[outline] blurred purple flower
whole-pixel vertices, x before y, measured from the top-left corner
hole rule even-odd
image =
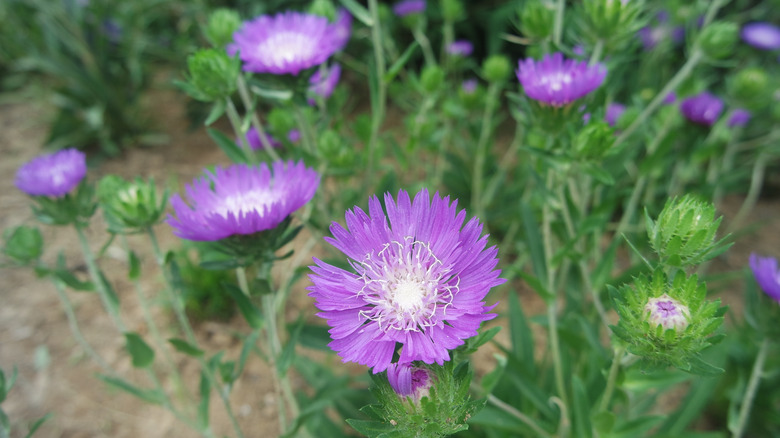
[[[335,21],[331,26],[334,35],[335,43],[337,47],[337,51],[343,50],[346,46],[351,36],[352,22],[352,15],[344,8],[339,8]]]
[[[599,63],[589,66],[587,62],[565,59],[561,53],[555,53],[551,55],[545,55],[541,62],[528,58],[519,62],[516,74],[525,92],[529,97],[542,103],[557,107],[563,106],[583,97],[598,88],[603,82],[607,73],[606,67]]]
[[[692,122],[709,126],[715,123],[722,113],[724,106],[723,101],[717,97],[707,92],[701,92],[703,93],[683,99],[680,106],[680,110],[684,116]]]
[[[773,50],[780,49],[780,30],[777,26],[767,22],[755,22],[747,24],[742,27],[741,34],[742,39],[751,46],[764,50]]]
[[[467,94],[473,94],[476,90],[478,85],[478,81],[477,80],[472,78],[473,79],[468,79],[463,81],[461,85],[462,90]]]
[[[293,129],[289,131],[287,136],[288,140],[292,143],[297,143],[301,138],[301,134],[299,130],[297,129]]]
[[[404,0],[394,4],[392,9],[395,15],[401,17],[425,11],[426,7],[426,0]]]
[[[585,54],[585,49],[583,45],[577,45],[572,48],[572,50],[573,54],[579,56],[584,56]]]
[[[289,11],[271,16],[263,15],[245,23],[234,35],[234,43],[228,45],[227,50],[230,55],[239,54],[245,71],[257,73],[286,74],[298,75],[302,71],[322,64],[345,44],[343,26],[338,22],[331,24],[327,18],[316,15]]]
[[[666,105],[672,104],[676,102],[677,98],[676,94],[673,92],[669,92],[665,97],[662,102],[664,104],[668,104]]]
[[[672,26],[669,22],[669,12],[662,10],[656,13],[654,23],[643,27],[637,31],[637,35],[646,51],[652,50],[660,43],[668,38],[677,43],[681,42],[684,37],[685,29],[681,26]]]
[[[246,135],[246,141],[237,140],[237,144],[241,145],[242,147],[246,147],[247,143],[249,147],[253,150],[260,150],[264,149],[259,133],[254,127],[250,127]],[[266,133],[266,138],[270,146],[274,148],[281,146],[281,142],[272,137],[270,134]]]
[[[387,375],[388,381],[395,392],[402,397],[412,397],[416,402],[424,397],[429,395],[429,390],[433,383],[433,375],[428,369],[421,367],[415,367],[407,363],[393,363],[388,366],[387,371]]]
[[[69,148],[50,154],[41,155],[22,165],[18,170],[15,177],[15,184],[18,189],[31,196],[43,196],[60,197],[64,196],[78,185],[85,178],[87,170],[85,154],[77,149]]]
[[[457,203],[435,194],[432,201],[427,190],[423,189],[411,200],[407,192],[399,191],[396,202],[388,192],[384,198],[385,211],[376,195],[369,200],[369,214],[357,207],[346,213],[346,228],[335,222],[329,227],[333,237],[325,240],[348,256],[352,269],[348,271],[315,259],[316,266],[311,266],[313,286],[308,288],[321,317],[327,320],[332,340],[329,345],[343,360],[368,365],[375,374],[388,369],[399,343],[402,347],[397,363],[404,364],[419,361],[442,364],[450,359],[449,351],[463,344],[464,340],[476,335],[480,324],[495,317],[489,311],[495,306],[486,306],[484,300],[490,289],[504,282],[496,268],[498,260],[496,246],[486,248],[488,236],[480,236],[483,227],[475,217],[465,224],[466,210],[457,211]]]
[[[448,45],[447,52],[451,55],[465,57],[467,57],[472,54],[473,50],[473,45],[470,41],[466,40],[457,40]]]
[[[780,273],[778,270],[778,263],[776,258],[764,257],[759,256],[754,253],[750,255],[749,262],[755,278],[762,290],[772,299],[780,303]]]
[[[311,77],[310,80],[309,93],[320,96],[322,99],[326,99],[330,97],[339,81],[341,72],[341,67],[339,63],[335,63],[323,71],[318,69]],[[311,97],[307,100],[310,105],[316,105],[316,99]]]
[[[255,166],[236,164],[223,168],[218,166],[186,186],[187,203],[178,193],[170,197],[175,216],[170,213],[166,221],[174,230],[174,234],[181,238],[197,241],[215,241],[235,235],[247,235],[274,228],[293,212],[308,202],[313,196],[319,185],[319,175],[312,169],[305,167],[303,161],[295,162],[275,161],[270,169],[266,163]]]
[[[605,119],[610,126],[614,127],[621,116],[625,112],[626,108],[625,106],[619,103],[614,102],[609,104],[606,110]]]
[[[750,121],[752,114],[748,110],[740,108],[733,111],[727,123],[728,127],[741,127],[746,125]]]

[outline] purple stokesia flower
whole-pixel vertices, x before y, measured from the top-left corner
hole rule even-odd
[[[310,80],[309,93],[320,96],[322,99],[326,99],[330,97],[339,81],[341,73],[341,65],[335,62],[333,65],[323,71],[324,70],[318,70],[311,76]],[[317,101],[313,98],[309,98],[307,102],[311,105],[315,105]]]
[[[249,147],[253,150],[261,150],[265,148],[262,142],[258,131],[252,126],[247,132],[245,141],[237,141],[238,144],[242,146],[246,146],[248,142]],[[283,144],[273,137],[270,134],[266,133],[266,138],[269,144],[273,148],[277,148]]]
[[[744,41],[753,47],[764,50],[773,50],[780,49],[780,28],[772,24],[765,22],[755,22],[743,25],[741,32],[741,36]]]
[[[707,92],[701,93],[684,99],[680,105],[680,110],[686,118],[695,123],[709,126],[715,123],[720,116],[724,106],[723,101],[717,97]]]
[[[473,50],[473,45],[470,41],[466,40],[456,40],[450,44],[447,48],[447,53],[451,55],[463,57],[467,57],[472,54]]]
[[[398,343],[402,346],[398,363],[407,364],[416,361],[441,364],[450,359],[449,351],[464,343],[464,339],[477,335],[477,330],[482,322],[494,318],[495,314],[488,313],[494,306],[486,306],[484,300],[490,289],[504,282],[496,268],[497,247],[486,248],[487,236],[480,237],[482,226],[475,217],[463,225],[466,215],[465,210],[457,211],[457,201],[452,202],[436,193],[431,203],[428,190],[422,189],[411,202],[408,192],[400,191],[396,202],[388,192],[384,198],[387,213],[383,212],[381,201],[375,196],[369,200],[369,215],[357,207],[346,213],[346,228],[335,222],[329,227],[333,237],[325,240],[349,256],[352,271],[343,270],[315,258],[316,266],[311,266],[313,286],[308,288],[321,317],[328,321],[332,342],[328,345],[339,354],[344,362],[354,362],[366,365],[378,373],[389,367]]]
[[[614,127],[619,119],[625,111],[626,107],[619,103],[614,102],[609,104],[606,110],[605,119],[610,126]]]
[[[739,108],[733,111],[727,123],[727,127],[741,127],[746,125],[750,121],[752,114],[748,110]]]
[[[404,0],[399,2],[398,2],[393,5],[393,11],[396,16],[402,17],[413,14],[418,13],[425,11],[426,7],[426,0]]]
[[[778,263],[776,258],[758,256],[754,252],[750,257],[749,262],[755,278],[762,290],[772,299],[780,303],[780,273],[778,270]]]
[[[297,129],[293,129],[288,132],[287,136],[288,140],[292,143],[297,143],[301,138],[301,132]]]
[[[669,92],[665,97],[662,102],[662,103],[667,105],[672,104],[676,102],[677,98],[676,94],[673,92]]]
[[[516,74],[525,92],[529,97],[542,103],[557,107],[564,106],[590,93],[602,84],[606,76],[607,71],[605,66],[599,63],[589,66],[587,61],[581,61],[565,59],[561,53],[547,54],[540,62],[529,58],[519,62]]]
[[[388,366],[387,371],[388,382],[396,393],[402,397],[412,397],[416,402],[424,397],[429,395],[429,390],[433,383],[433,375],[428,369],[420,367],[415,367],[406,363],[393,363]]]
[[[245,23],[234,35],[234,43],[227,46],[227,51],[231,56],[238,52],[245,71],[257,73],[286,74],[298,75],[302,71],[322,64],[345,44],[343,24],[338,21],[332,24],[323,16],[289,11],[272,16],[263,15]]]
[[[478,81],[476,79],[472,78],[473,79],[468,79],[463,81],[461,85],[461,88],[465,94],[473,94],[476,90],[478,85]]]
[[[15,184],[18,189],[31,196],[43,196],[60,197],[64,196],[73,189],[85,178],[87,170],[85,154],[73,148],[69,148],[50,154],[39,156],[26,163],[18,169],[15,179]]]
[[[343,50],[346,46],[351,36],[352,22],[352,15],[344,8],[339,8],[335,22],[331,25],[334,33],[335,43],[337,47],[337,51]]]
[[[247,235],[274,228],[293,212],[308,202],[313,196],[319,185],[319,175],[303,163],[275,161],[270,169],[265,163],[255,166],[235,164],[226,168],[216,167],[213,172],[207,171],[205,175],[186,186],[187,203],[177,193],[172,196],[171,203],[176,216],[168,215],[167,223],[174,228],[174,234],[185,239],[197,241],[215,241],[234,235]]]

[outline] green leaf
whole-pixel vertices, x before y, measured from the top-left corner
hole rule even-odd
[[[154,389],[141,389],[131,384],[120,378],[117,378],[104,375],[98,375],[99,378],[110,386],[128,393],[144,401],[152,404],[163,405],[166,400],[165,394],[158,390]]]
[[[118,296],[112,285],[105,276],[105,274],[101,271],[99,271],[99,279],[102,283],[108,299],[108,303],[112,312],[115,314],[118,314],[120,301]]]
[[[234,258],[222,260],[209,260],[201,261],[199,264],[201,268],[208,270],[222,271],[227,270],[234,269],[242,265],[238,260]]]
[[[592,437],[592,428],[590,416],[590,408],[591,404],[588,398],[585,387],[580,378],[575,375],[572,380],[573,398],[573,424],[576,437],[584,438],[588,438]]]
[[[303,318],[300,317],[291,332],[288,340],[281,352],[277,362],[277,369],[280,375],[282,376],[286,375],[288,369],[291,364],[295,354],[295,350],[304,322]]]
[[[346,422],[358,432],[370,438],[378,437],[385,433],[391,432],[395,429],[391,424],[382,422],[363,420],[347,419]]]
[[[351,14],[365,25],[369,27],[373,26],[373,20],[369,11],[362,5],[354,0],[340,0],[340,2]]]
[[[386,83],[390,83],[401,70],[409,60],[411,56],[419,45],[416,41],[409,46],[384,75],[383,80]]]
[[[519,204],[520,210],[520,218],[524,227],[524,239],[527,245],[535,277],[540,280],[547,278],[547,268],[544,253],[544,249],[539,226],[535,216],[529,205],[525,202],[521,200]],[[537,292],[542,293],[542,291],[537,290]],[[548,292],[544,295],[550,295]]]
[[[209,406],[211,391],[211,385],[206,371],[204,368],[201,372],[200,384],[199,389],[201,398],[198,407],[198,423],[203,430],[208,429],[210,423],[209,412]]]
[[[518,294],[510,292],[508,297],[509,303],[509,313],[508,317],[510,332],[510,337],[512,344],[512,353],[519,363],[524,363],[526,372],[530,375],[535,374],[534,348],[534,342],[533,335],[517,295]]]
[[[140,276],[140,261],[134,251],[130,250],[128,256],[129,270],[128,274],[128,278],[132,281],[137,280]]]
[[[599,435],[605,435],[611,432],[614,427],[616,420],[616,416],[612,413],[607,411],[603,411],[593,416],[592,423]]]
[[[25,435],[25,438],[29,438],[33,436],[35,433],[40,427],[42,425],[52,417],[52,413],[48,413],[31,424],[28,431],[27,435]]]
[[[491,394],[493,390],[496,386],[502,377],[506,367],[507,361],[506,357],[498,354],[494,354],[497,364],[494,369],[485,375],[482,379],[481,383],[482,387],[486,394]]]
[[[225,113],[226,109],[226,105],[225,100],[221,99],[215,102],[211,109],[211,110],[204,123],[205,126],[209,126],[215,122]]]
[[[223,287],[234,300],[236,303],[240,311],[249,325],[254,329],[260,329],[263,325],[263,318],[261,313],[246,295],[236,286],[229,284],[223,283]]]
[[[235,163],[242,163],[246,162],[246,157],[244,153],[234,141],[229,138],[223,133],[210,127],[207,131],[223,152],[227,155],[229,159]]]
[[[131,356],[133,366],[137,368],[143,368],[147,367],[153,363],[155,354],[151,347],[136,333],[130,332],[124,333],[126,340],[126,348]]]
[[[690,369],[684,370],[692,374],[707,377],[711,377],[720,375],[724,373],[724,369],[713,365],[706,362],[698,356],[695,356],[689,360]]]
[[[204,351],[193,345],[183,340],[175,338],[171,338],[167,341],[178,351],[192,357],[200,357],[204,355]]]

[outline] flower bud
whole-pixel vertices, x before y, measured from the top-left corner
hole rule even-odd
[[[737,41],[739,33],[739,28],[736,23],[726,22],[714,22],[703,29],[698,39],[698,43],[705,55],[713,59],[722,59],[731,55],[733,51]]]
[[[319,155],[330,163],[333,167],[342,168],[350,166],[354,160],[354,154],[350,153],[346,147],[343,140],[335,130],[328,130],[318,135],[317,148]]]
[[[700,263],[711,258],[724,251],[728,247],[719,242],[715,242],[716,233],[722,218],[715,219],[715,209],[713,205],[689,195],[679,198],[673,198],[669,200],[655,222],[646,217],[648,235],[653,248],[665,263],[674,266],[687,266]]]
[[[395,363],[388,367],[387,374],[388,381],[393,389],[400,397],[405,398],[410,397],[415,403],[420,401],[423,397],[427,397],[433,384],[434,377],[431,371],[423,367],[415,367],[408,364]]]
[[[110,231],[114,233],[126,234],[144,231],[161,220],[167,204],[167,192],[162,197],[158,197],[156,187],[152,178],[148,182],[138,178],[129,182],[116,175],[107,175],[101,179],[98,185],[98,198]]]
[[[441,3],[441,12],[443,17],[445,21],[449,22],[453,22],[458,21],[462,19],[464,15],[464,10],[462,2],[459,0],[443,0]]]
[[[624,0],[585,0],[583,3],[583,13],[585,20],[587,31],[594,40],[615,41],[623,38],[629,35],[633,35],[638,31],[637,19],[642,9],[641,2]]]
[[[205,31],[206,37],[215,48],[223,48],[233,41],[233,34],[238,30],[241,25],[241,19],[238,13],[234,10],[223,8],[215,10],[209,17]]]
[[[688,308],[666,294],[656,298],[650,298],[644,308],[646,321],[649,321],[651,327],[661,326],[666,330],[674,329],[678,332],[682,332],[689,324],[690,313]]]
[[[331,0],[314,0],[311,4],[309,8],[309,13],[316,15],[327,17],[329,21],[334,21],[336,16],[336,8]]]
[[[600,121],[595,121],[588,124],[579,131],[574,141],[574,154],[578,157],[584,159],[593,159],[597,160],[603,157],[611,148],[615,140],[615,132],[606,122]]]
[[[209,102],[223,99],[231,95],[236,89],[236,84],[240,68],[240,61],[238,57],[230,58],[224,50],[218,49],[202,49],[187,58],[189,76],[188,81],[178,83],[190,96],[197,100]]]
[[[20,226],[15,228],[5,230],[4,235],[5,244],[2,251],[4,255],[10,258],[15,262],[21,265],[28,265],[37,261],[41,256],[43,252],[43,240],[40,232],[37,228],[25,226]]]
[[[525,3],[522,9],[518,11],[520,22],[520,31],[525,35],[533,39],[543,40],[549,38],[552,34],[554,25],[555,13],[555,9],[551,2],[539,0],[534,0]]]
[[[442,86],[444,79],[444,71],[439,66],[433,65],[429,65],[424,68],[421,75],[421,83],[423,88],[427,93],[431,94],[437,91]]]
[[[482,73],[485,79],[491,82],[500,82],[505,80],[509,75],[511,71],[511,65],[509,60],[505,56],[499,55],[492,55],[485,60],[482,67]]]
[[[768,77],[766,73],[763,69],[756,67],[751,67],[742,70],[735,74],[728,83],[730,94],[737,99],[743,102],[750,102],[767,96]]]

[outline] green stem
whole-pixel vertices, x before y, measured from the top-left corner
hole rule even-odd
[[[424,57],[428,66],[436,66],[436,59],[434,54],[429,40],[420,25],[420,27],[413,29],[413,35],[415,39],[420,45],[422,49]]]
[[[239,287],[245,296],[250,297],[250,292],[247,279],[245,266],[240,266],[236,268],[236,275]]]
[[[294,105],[294,113],[302,138],[304,147],[310,154],[315,155],[315,138],[313,130],[304,113],[300,105]]]
[[[492,200],[501,185],[506,182],[506,175],[508,171],[515,163],[515,159],[522,145],[523,135],[522,124],[518,123],[515,129],[515,134],[512,142],[498,163],[498,171],[494,173],[488,185],[482,198],[483,204],[489,204]]]
[[[588,64],[591,66],[595,65],[600,59],[603,52],[604,46],[604,40],[600,38],[597,41],[590,59]]]
[[[384,78],[386,68],[383,48],[379,14],[377,0],[369,0],[368,3],[372,21],[371,32],[372,30],[372,43],[374,50],[377,86],[376,101],[372,103],[372,117],[371,132],[368,147],[368,156],[367,171],[365,175],[366,181],[366,187],[370,187],[370,183],[376,176],[374,173],[374,163],[379,133],[385,117],[386,93],[386,84]]]
[[[255,128],[259,135],[261,143],[266,153],[267,152],[273,161],[277,161],[281,159],[270,143],[269,139],[257,115],[254,110],[254,104],[249,94],[248,88],[243,74],[238,76],[237,86],[239,94],[245,107],[250,113],[251,124]]]
[[[476,149],[473,172],[472,191],[472,203],[474,210],[476,216],[482,218],[483,222],[486,221],[482,196],[483,187],[483,175],[487,144],[492,131],[492,118],[498,103],[498,95],[501,89],[501,82],[491,82],[488,88],[486,100],[485,109],[483,113],[481,129]]]
[[[168,287],[164,288],[173,308],[177,319],[183,331],[188,342],[194,346],[198,345],[197,339],[186,315],[183,302],[181,299],[181,294],[176,295],[175,287],[165,266],[165,259],[160,247],[155,233],[152,227],[147,227],[147,235],[149,236],[157,262],[164,274]],[[197,357],[201,368],[209,383],[215,390],[218,394],[223,404],[236,434],[237,438],[244,438],[243,433],[234,414],[225,390],[221,387],[211,368],[202,355]]]
[[[226,111],[230,122],[235,134],[240,142],[240,148],[244,153],[248,164],[249,163],[255,163],[255,156],[250,145],[248,143],[247,135],[243,131],[241,127],[242,124],[236,108],[231,98],[227,96],[226,101]]]
[[[751,410],[752,404],[758,388],[759,383],[763,373],[763,368],[769,345],[769,339],[765,337],[761,345],[752,370],[750,379],[741,404],[738,420],[732,435],[734,438],[738,438],[742,437]]]
[[[677,73],[666,85],[643,111],[639,115],[634,122],[619,135],[612,148],[616,147],[626,140],[639,126],[643,125],[647,118],[661,105],[668,94],[673,91],[691,74],[693,70],[703,58],[703,54],[699,49],[694,49],[693,54],[680,69]]]
[[[553,35],[553,41],[556,46],[560,47],[562,39],[562,33],[564,17],[565,6],[566,2],[565,0],[559,0],[557,4],[555,16]]]
[[[58,294],[68,321],[69,326],[73,336],[87,354],[109,375],[115,375],[115,372],[104,360],[90,345],[81,332],[78,323],[72,304],[68,297],[65,289],[63,285],[60,281],[53,279],[52,281]]]
[[[508,404],[504,402],[492,394],[487,395],[488,402],[507,413],[518,419],[534,431],[537,437],[548,438],[552,438],[552,436],[543,429],[530,417],[524,414]]]
[[[122,332],[126,331],[125,326],[119,315],[115,306],[112,302],[105,280],[96,262],[93,254],[89,247],[82,225],[75,223],[74,226],[76,230],[84,258],[91,278],[97,289],[98,294],[105,309],[108,313],[117,328]]]
[[[625,347],[615,347],[613,359],[608,376],[607,382],[603,398],[602,398],[599,410],[601,412],[605,411],[609,408],[609,404],[615,387],[616,380],[623,356],[625,352]]]
[[[768,155],[764,152],[760,152],[755,160],[748,192],[739,210],[729,226],[729,231],[733,231],[739,227],[746,216],[754,207],[759,197],[764,179],[765,170],[767,163]]]

